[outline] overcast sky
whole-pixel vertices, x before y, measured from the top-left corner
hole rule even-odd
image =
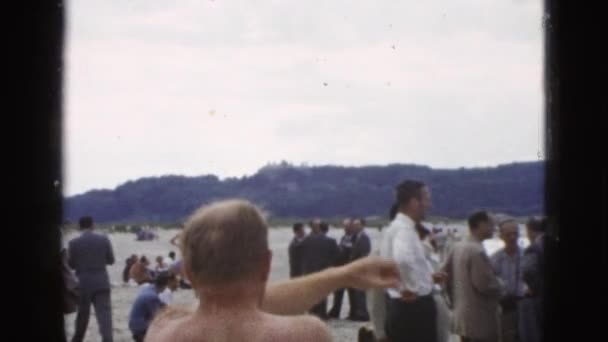
[[[542,2],[522,0],[430,0],[424,1],[402,0],[216,0],[212,1],[104,0],[79,0],[69,3],[66,51],[64,193],[70,195],[100,188],[112,188],[128,180],[162,174],[240,176],[252,174],[266,163],[285,160],[298,164],[380,165],[391,163],[416,163],[438,168],[490,166],[517,161],[537,160],[543,157],[542,26]]]

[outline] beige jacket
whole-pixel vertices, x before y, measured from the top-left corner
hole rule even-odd
[[[499,300],[503,286],[494,273],[489,259],[482,244],[472,237],[454,245],[453,249],[449,255],[443,268],[448,275],[447,289],[453,308],[453,327],[456,334],[464,337],[486,341],[499,341]]]

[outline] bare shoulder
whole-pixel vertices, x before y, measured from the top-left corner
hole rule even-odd
[[[275,322],[277,323],[277,336],[281,336],[282,341],[303,342],[311,342],[315,341],[326,342],[332,341],[332,337],[329,329],[326,324],[316,317],[308,315],[289,317],[280,316],[276,316]]]
[[[192,315],[192,311],[186,308],[173,306],[169,306],[158,313],[150,325],[146,335],[146,342],[157,342],[174,341],[179,329],[176,328],[186,319]]]

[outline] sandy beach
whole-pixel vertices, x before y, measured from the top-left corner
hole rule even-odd
[[[128,317],[131,305],[139,288],[135,285],[123,286],[121,278],[126,258],[132,254],[145,255],[152,260],[159,255],[167,256],[170,251],[179,251],[168,242],[178,231],[174,230],[158,230],[159,239],[155,241],[140,242],[135,240],[135,235],[128,233],[114,233],[109,235],[114,248],[116,263],[108,268],[112,284],[112,304],[114,340],[120,342],[133,340],[128,327]],[[270,243],[273,254],[271,281],[288,279],[289,269],[287,255],[287,248],[292,235],[291,228],[272,228],[270,232]],[[356,341],[358,329],[363,325],[368,325],[372,323],[357,323],[344,320],[330,320],[329,323],[335,342]],[[196,305],[195,299],[191,290],[178,290],[174,295],[174,304],[192,306]],[[90,342],[101,341],[93,308],[85,341]],[[74,330],[74,322],[76,314],[65,315],[65,322],[67,334],[70,339]],[[496,239],[485,242],[486,249],[490,253],[501,247],[502,242]],[[372,240],[372,248],[376,247],[380,235],[378,229],[366,229]],[[344,232],[340,229],[331,229],[328,235],[334,238],[340,238]],[[346,317],[348,313],[348,298],[344,297],[341,317]],[[64,243],[77,236],[77,232],[67,234],[64,238]],[[461,230],[464,226],[458,226]],[[332,303],[331,297],[328,303]]]

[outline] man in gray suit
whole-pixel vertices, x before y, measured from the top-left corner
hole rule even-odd
[[[492,237],[495,229],[494,221],[487,212],[482,211],[472,214],[468,219],[470,234],[469,239],[457,243],[448,256],[444,269],[447,274],[447,286],[448,294],[454,310],[453,314],[455,333],[461,336],[462,342],[494,342],[499,341],[499,302],[503,289],[503,285],[495,274],[491,263],[482,244],[483,241]]]
[[[95,233],[92,217],[85,216],[78,221],[82,234],[69,242],[68,252],[69,264],[75,271],[80,283],[80,299],[76,321],[76,327],[72,342],[78,342],[83,340],[89,321],[91,303],[94,306],[99,329],[103,342],[112,342],[112,327],[111,304],[109,276],[106,269],[106,265],[112,265],[115,261],[111,243],[107,236]]]

